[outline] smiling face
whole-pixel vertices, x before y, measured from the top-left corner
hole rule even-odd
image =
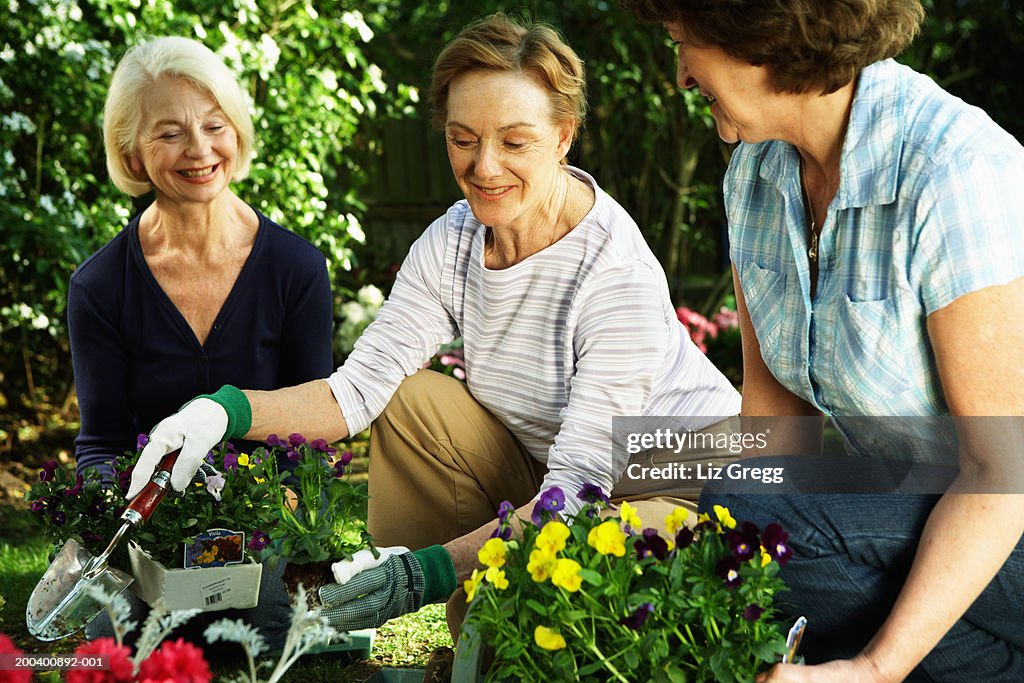
[[[718,133],[722,140],[729,143],[742,141],[750,143],[773,139],[772,123],[775,119],[772,112],[778,96],[767,68],[756,66],[734,58],[716,46],[700,46],[687,39],[683,25],[669,22],[666,27],[678,50],[677,83],[682,88],[695,88],[711,102],[711,113],[716,122]]]
[[[209,203],[227,189],[234,172],[238,151],[237,135],[229,120],[212,97],[185,80],[177,78],[161,78],[147,91],[135,153],[130,160],[132,170],[139,176],[148,176],[155,188],[159,200],[180,203]]]
[[[492,228],[525,229],[549,207],[555,188],[559,187],[560,162],[567,153],[572,141],[572,125],[552,122],[548,92],[527,76],[508,72],[472,72],[456,79],[451,85],[448,97],[448,117],[445,127],[448,154],[454,175],[474,214],[481,223]]]

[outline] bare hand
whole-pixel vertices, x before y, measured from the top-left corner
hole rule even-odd
[[[834,660],[818,665],[777,664],[768,671],[757,676],[756,683],[889,683],[871,661],[863,654],[848,660]]]

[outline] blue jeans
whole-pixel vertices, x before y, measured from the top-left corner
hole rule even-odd
[[[860,652],[885,620],[908,574],[925,523],[940,495],[936,494],[772,493],[772,484],[709,482],[700,498],[699,510],[710,513],[714,504],[726,506],[737,521],[751,521],[761,527],[776,521],[788,531],[793,557],[780,573],[790,590],[778,596],[778,605],[790,623],[801,614],[809,620],[800,651],[808,664],[853,656]],[[990,585],[906,680],[914,681],[1024,682],[1024,543],[1022,539]],[[786,458],[756,458],[744,462],[744,467],[786,463]],[[957,557],[957,538],[945,539],[951,557]]]

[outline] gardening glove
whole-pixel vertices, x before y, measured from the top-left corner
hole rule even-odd
[[[422,550],[410,552],[403,548],[380,549],[381,557],[374,559],[359,555],[371,551],[360,551],[352,559],[335,563],[332,568],[336,578],[346,580],[322,586],[318,593],[323,606],[321,613],[332,627],[342,630],[354,630],[379,627],[390,619],[418,610],[422,605],[448,598],[456,588],[455,569],[450,555],[441,545],[434,545]],[[374,565],[356,572],[353,567]]]
[[[243,393],[233,386],[226,385],[213,394],[200,396],[183,406],[177,413],[164,419],[153,429],[133,471],[127,499],[131,500],[144,488],[163,459],[169,453],[180,448],[181,452],[171,472],[171,487],[180,492],[186,488],[210,451],[224,439],[239,438],[247,433],[251,425],[251,408]]]

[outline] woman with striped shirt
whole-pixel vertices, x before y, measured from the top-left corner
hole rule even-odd
[[[335,588],[327,617],[344,629],[367,627],[450,596],[476,565],[476,551],[493,531],[496,508],[508,499],[527,517],[542,489],[561,488],[569,515],[583,504],[575,495],[586,484],[597,485],[617,499],[629,497],[652,525],[686,498],[692,507],[700,487],[684,482],[622,477],[630,464],[657,465],[690,458],[713,464],[736,456],[717,448],[634,454],[634,463],[612,436],[614,417],[672,416],[684,431],[726,434],[739,408],[739,394],[691,342],[670,301],[665,274],[632,219],[586,172],[566,165],[566,156],[583,122],[585,107],[583,63],[550,27],[522,26],[499,14],[467,27],[436,59],[431,93],[436,122],[444,131],[453,174],[466,197],[434,222],[411,248],[387,302],[343,366],[327,379],[273,392],[240,391],[230,386],[194,402],[156,427],[135,471],[134,493],[166,452],[183,447],[171,481],[178,489],[188,480],[200,456],[221,439],[298,432],[336,439],[360,432],[371,424],[369,529],[379,544],[403,546],[365,564],[345,562],[334,567],[339,583],[365,568],[355,586],[374,584],[378,590],[368,597]],[[459,336],[464,340],[467,384],[421,369],[440,346]],[[454,631],[466,600],[454,598],[449,622]]]

